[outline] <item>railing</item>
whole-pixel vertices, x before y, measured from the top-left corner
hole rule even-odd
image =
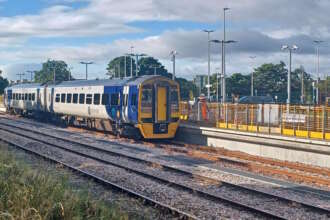
[[[330,107],[322,106],[285,105],[275,104],[230,104],[208,103],[200,103],[190,104],[187,102],[181,102],[181,120],[196,123],[203,126],[215,127],[225,129],[230,129],[249,132],[271,134],[319,139],[330,140]]]

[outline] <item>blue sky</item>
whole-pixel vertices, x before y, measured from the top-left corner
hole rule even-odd
[[[237,44],[228,46],[227,69],[229,74],[236,72],[248,73],[256,66],[266,62],[272,62],[287,61],[287,54],[279,50],[282,44],[296,44],[301,48],[294,56],[294,68],[302,65],[311,73],[315,73],[315,47],[312,43],[314,39],[321,39],[330,42],[330,35],[328,15],[330,8],[330,1],[322,0],[315,1],[305,0],[279,1],[265,0],[244,0],[228,1],[210,0],[206,1],[198,0],[169,0],[165,1],[157,0],[142,0],[138,1],[128,0],[9,0],[0,0],[0,58],[0,66],[9,78],[14,79],[16,74],[27,70],[40,68],[42,62],[48,59],[54,59],[63,60],[73,67],[73,75],[77,78],[84,76],[84,67],[78,64],[83,60],[90,60],[96,63],[89,68],[91,78],[105,78],[106,64],[112,59],[129,51],[130,46],[134,46],[135,52],[146,53],[157,58],[171,71],[170,50],[178,50],[177,65],[177,72],[180,76],[190,79],[197,74],[205,74],[207,70],[207,35],[200,30],[213,28],[212,39],[221,39],[223,34],[222,7],[228,7],[232,8],[227,13],[227,35],[228,39],[238,40]],[[211,71],[215,72],[220,65],[220,52],[219,45],[211,45]],[[330,48],[326,42],[321,48],[321,72],[327,72],[330,66],[327,61],[330,53]],[[253,61],[249,60],[249,56],[258,56]]]

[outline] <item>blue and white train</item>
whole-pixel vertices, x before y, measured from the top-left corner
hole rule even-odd
[[[83,124],[89,127],[113,132],[121,135],[132,136],[142,135],[145,139],[154,139],[173,138],[179,125],[180,109],[180,93],[178,83],[168,78],[160,76],[142,76],[133,78],[100,80],[81,80],[63,82],[55,85],[29,84],[19,84],[8,87],[5,90],[4,100],[7,111],[16,114],[27,115],[31,114],[43,118],[54,119],[59,120],[68,124]]]

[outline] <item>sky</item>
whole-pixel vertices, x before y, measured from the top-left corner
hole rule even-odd
[[[134,53],[144,53],[159,59],[168,70],[172,71],[170,52],[175,49],[178,53],[176,63],[176,72],[178,76],[191,79],[198,74],[207,74],[207,57],[208,47],[207,34],[201,30],[206,29],[216,30],[211,35],[211,39],[223,40],[223,7],[231,8],[226,13],[226,40],[234,40],[238,43],[227,45],[226,70],[228,75],[238,72],[248,74],[256,67],[264,63],[278,63],[283,60],[287,65],[289,56],[287,51],[281,51],[281,46],[285,44],[291,45],[296,44],[299,48],[293,55],[293,68],[304,67],[306,71],[316,76],[316,46],[313,40],[320,40],[325,41],[319,45],[320,57],[320,73],[322,78],[330,69],[330,21],[329,17],[330,5],[329,0],[180,0],[45,0],[0,0],[0,67],[4,72],[4,76],[13,80],[18,78],[17,74],[30,70],[38,70],[47,59],[64,60],[72,69],[73,76],[78,79],[84,77],[85,69],[80,61],[92,61],[96,64],[89,66],[89,78],[106,78],[106,64],[113,58],[130,52],[130,47],[134,46]],[[219,44],[211,44],[211,73],[218,71],[221,65],[221,53]],[[29,78],[28,73],[24,78]]]

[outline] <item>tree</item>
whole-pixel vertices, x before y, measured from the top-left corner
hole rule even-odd
[[[240,97],[245,96],[250,94],[251,76],[249,75],[243,75],[240,73],[234,73],[234,74],[227,78],[226,80],[227,94],[239,95]]]
[[[170,77],[170,75],[163,65],[156,59],[152,57],[144,57],[139,60],[139,67],[140,67],[138,75],[154,75],[155,72],[155,70],[157,75],[161,75],[166,77]]]
[[[34,78],[35,82],[42,83],[49,83],[53,82],[54,70],[55,67],[56,78],[56,82],[60,82],[69,80],[69,74],[71,74],[69,70],[68,71],[68,66],[64,61],[48,60],[46,60],[48,61],[42,64],[42,68],[40,71],[36,71],[35,74]]]
[[[176,78],[176,81],[179,83],[180,87],[180,96],[182,100],[190,100],[191,92],[195,98],[198,94],[198,90],[195,84],[194,83],[183,78]]]
[[[121,56],[115,58],[109,62],[107,67],[108,75],[113,76],[111,77],[116,77],[120,76],[121,77],[125,77],[125,57],[126,59],[126,72],[127,76],[130,76],[131,70],[131,60],[132,62],[133,77],[134,76],[136,75],[136,63],[134,59],[129,56]]]
[[[2,74],[2,70],[0,70],[0,94],[3,94],[4,93],[4,89],[9,85],[9,83],[7,79],[2,77],[1,74]]]

